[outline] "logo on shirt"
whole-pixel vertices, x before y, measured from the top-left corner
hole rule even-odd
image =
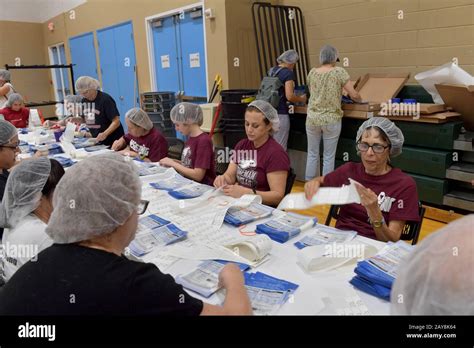
[[[257,168],[256,160],[250,159],[243,159],[238,162],[237,175],[237,179],[240,184],[247,187],[256,188],[257,184],[257,179],[256,181],[257,173],[256,166]]]
[[[148,157],[149,153],[149,148],[143,145],[138,144],[134,139],[130,140],[130,147],[134,152],[138,153],[139,157]]]
[[[393,202],[397,199],[387,196],[383,191],[379,193],[378,198],[378,204],[382,212],[389,212],[391,209]]]
[[[192,153],[191,148],[188,146],[183,149],[182,158],[181,163],[182,161],[182,165],[188,168],[192,168],[192,161],[191,157]]]

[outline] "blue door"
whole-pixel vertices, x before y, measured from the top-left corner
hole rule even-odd
[[[111,95],[116,102],[122,124],[126,129],[125,115],[128,110],[138,105],[139,92],[138,91],[138,83],[135,72],[136,66],[135,48],[133,37],[133,30],[131,22],[127,22],[97,31],[98,43],[102,77],[102,83],[103,91]]]
[[[182,62],[182,78],[183,88],[186,96],[199,97],[207,97],[206,80],[206,67],[204,43],[203,18],[202,15],[195,18],[191,18],[190,12],[184,13],[184,19],[179,19],[180,47]]]
[[[164,18],[154,23],[153,28],[153,39],[155,63],[156,82],[158,91],[171,91],[176,93],[181,90],[180,87],[180,64],[177,49],[177,31],[175,23],[176,19],[175,15],[170,17]]]
[[[76,65],[73,66],[75,80],[76,79],[81,76],[90,76],[94,78],[98,79],[96,56],[96,53],[94,43],[93,32],[77,36],[69,39],[69,45],[71,56],[71,63]]]

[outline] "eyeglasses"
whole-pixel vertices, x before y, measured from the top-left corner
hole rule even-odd
[[[149,205],[149,201],[147,200],[141,200],[138,206],[137,207],[137,211],[138,215],[140,215],[144,214],[147,209],[148,205]]]
[[[0,145],[0,147],[10,148],[13,149],[17,149],[19,147],[20,143],[18,141],[17,143],[11,144]]]
[[[376,144],[370,145],[364,142],[358,142],[356,146],[359,151],[364,152],[368,151],[369,148],[372,148],[373,152],[379,154],[383,153],[385,150],[385,149],[390,147],[390,145],[384,146],[380,144]]]

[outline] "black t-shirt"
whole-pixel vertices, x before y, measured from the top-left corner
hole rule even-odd
[[[0,174],[0,203],[3,199],[4,193],[9,173],[7,170],[3,169],[1,173]],[[3,235],[3,228],[0,228],[0,242]]]
[[[84,98],[82,103],[94,103],[95,125],[99,125],[101,128],[91,128],[91,133],[94,138],[100,133],[105,131],[110,125],[116,116],[120,115],[115,102],[113,98],[109,95],[101,91],[97,91],[97,95],[95,100],[91,101]],[[101,143],[108,145],[112,145],[114,141],[120,139],[124,135],[124,131],[121,123],[120,126]]]
[[[23,315],[27,316],[44,315],[158,315],[179,316],[198,316],[202,311],[203,305],[202,301],[189,296],[180,285],[176,284],[172,276],[163,274],[154,264],[133,261],[108,252],[72,244],[55,244],[38,254],[38,259],[34,262],[28,262],[20,268],[0,291],[0,315]]]

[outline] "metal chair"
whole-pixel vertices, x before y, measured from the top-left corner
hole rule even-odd
[[[166,139],[168,143],[168,157],[173,159],[180,160],[181,160],[182,151],[183,151],[185,145],[183,141],[175,137],[166,137]]]
[[[418,241],[421,229],[423,218],[426,210],[419,201],[419,212],[420,220],[419,222],[413,221],[408,221],[403,228],[402,233],[400,239],[403,240],[412,240],[412,245],[416,245]],[[326,218],[325,225],[329,226],[332,219],[338,219],[340,208],[340,206],[336,205],[332,205]]]

